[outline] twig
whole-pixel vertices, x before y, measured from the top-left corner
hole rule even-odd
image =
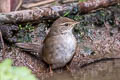
[[[24,4],[21,6],[24,8],[29,8],[39,6],[44,5],[50,3],[55,2],[55,0],[44,0],[46,1],[41,1],[36,3],[32,3]]]
[[[62,4],[63,3],[64,4],[69,3],[78,2],[78,0],[63,0]]]
[[[45,19],[56,19],[56,17],[60,17],[60,16],[65,14],[65,13],[69,11],[70,13],[75,12],[72,10],[76,10],[76,12],[83,13],[87,13],[93,10],[95,10],[103,7],[107,7],[111,5],[116,4],[120,1],[118,0],[88,0],[88,1],[71,4],[68,4],[60,6],[45,7],[43,8],[37,7],[36,9],[28,10],[17,11],[13,12],[5,13],[0,13],[0,23],[13,23],[24,22],[33,21],[37,21],[41,20],[41,21]]]
[[[21,6],[23,2],[23,0],[19,0],[19,2],[16,8],[15,9],[16,12]]]
[[[99,8],[108,7],[109,6],[120,2],[119,0],[90,0],[82,2],[81,1],[78,5],[78,8],[80,12],[85,13],[89,12],[93,10],[95,10]]]
[[[5,47],[4,42],[2,36],[1,29],[0,31],[0,39],[2,47],[2,56],[4,59],[5,51]]]

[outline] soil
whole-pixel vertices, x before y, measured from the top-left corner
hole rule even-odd
[[[120,10],[120,6],[119,4],[107,8],[105,9],[97,10],[97,11],[82,15],[76,14],[77,15],[70,14],[66,16],[80,22],[80,24],[76,25],[75,29],[74,30],[74,35],[75,35],[78,42],[78,46],[76,50],[76,52],[73,58],[69,64],[67,65],[71,73],[77,75],[76,72],[77,74],[80,70],[79,76],[88,72],[92,69],[93,69],[96,71],[100,69],[101,69],[101,65],[104,65],[109,64],[109,60],[114,61],[112,62],[113,64],[116,59],[118,62],[119,63],[115,63],[119,65],[120,51]],[[6,44],[5,47],[5,55],[4,53],[3,57],[0,57],[0,61],[4,60],[2,59],[11,58],[13,61],[15,66],[25,66],[32,70],[32,71],[40,80],[44,80],[49,78],[51,75],[51,73],[49,71],[49,66],[43,62],[41,58],[36,57],[28,52],[26,52],[14,46],[16,45],[12,44],[14,45],[8,44]],[[34,43],[38,43],[41,41],[43,41],[51,24],[41,23],[36,25],[33,26],[35,26],[34,30],[29,32],[29,37],[34,36],[33,38],[30,38],[30,42]],[[63,68],[54,70],[53,69],[54,74],[59,73],[61,73],[67,71],[66,67]],[[20,37],[19,35],[18,38],[19,39],[23,40],[23,42],[27,42],[22,39],[26,36],[24,36]],[[28,35],[28,32],[27,34],[25,33],[24,35]],[[18,35],[21,33],[19,31]]]

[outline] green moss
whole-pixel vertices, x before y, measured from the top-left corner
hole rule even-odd
[[[12,61],[9,59],[6,60],[1,63],[0,64],[0,80],[37,80],[37,78],[30,72],[32,71],[25,67],[18,67],[12,66]]]
[[[86,0],[79,0],[79,2],[84,2],[88,0]]]
[[[16,41],[21,42],[31,42],[32,41],[31,37],[32,38],[30,34],[30,33],[34,31],[34,26],[31,25],[33,24],[27,23],[25,26],[19,25],[19,32],[17,38],[18,36],[18,40]]]
[[[32,32],[34,30],[34,26],[31,25],[33,24],[28,23],[24,26],[23,27],[20,23],[19,28],[21,30],[23,30],[28,32]]]
[[[70,11],[67,11],[64,15],[64,17],[68,16],[70,13]]]

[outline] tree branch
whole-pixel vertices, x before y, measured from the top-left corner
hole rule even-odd
[[[60,16],[67,12],[67,11],[72,12],[74,8],[75,9],[78,9],[78,12],[81,13],[87,13],[93,10],[103,7],[107,7],[111,5],[116,4],[120,1],[118,0],[90,0],[83,2],[79,2],[78,4],[76,3],[72,4],[68,4],[60,6],[56,6],[43,8],[38,8],[40,7],[30,10],[24,10],[18,11],[7,13],[0,13],[0,23],[14,23],[23,22],[32,21],[36,21],[46,19],[55,19],[55,18]]]

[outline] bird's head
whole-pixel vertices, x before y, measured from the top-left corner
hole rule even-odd
[[[77,23],[80,23],[69,18],[63,17],[61,17],[55,21],[52,26],[53,26],[53,30],[60,32],[63,32],[72,31],[72,30]]]

